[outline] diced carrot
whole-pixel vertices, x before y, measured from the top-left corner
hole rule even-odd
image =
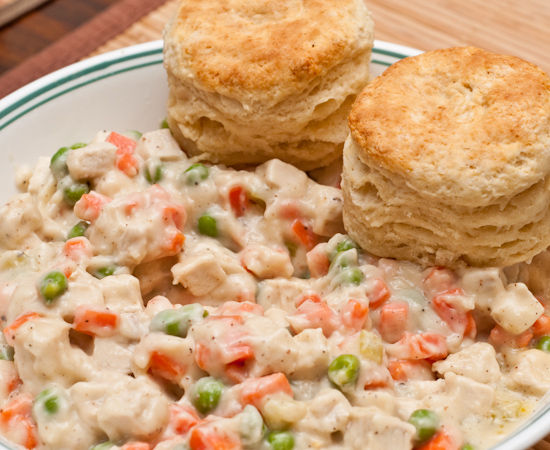
[[[286,219],[295,219],[299,217],[301,213],[300,212],[300,202],[292,199],[287,199],[289,200],[284,200],[280,202],[278,212],[280,217]]]
[[[165,222],[172,222],[175,226],[177,228],[181,230],[185,223],[186,219],[186,213],[185,208],[181,205],[175,204],[163,207],[162,214]]]
[[[98,218],[105,204],[109,203],[111,199],[92,190],[91,192],[82,196],[77,202],[74,207],[74,211],[77,217],[84,220],[88,221],[93,222]]]
[[[121,450],[151,450],[151,448],[149,444],[144,442],[131,442],[133,443],[128,443],[124,444],[121,448]]]
[[[137,175],[138,162],[134,155],[134,150],[136,146],[136,142],[129,138],[113,132],[107,137],[107,141],[118,147],[116,152],[117,158],[116,162],[117,168],[129,176]]]
[[[538,338],[542,336],[550,334],[550,317],[543,314],[536,321],[531,328],[533,335],[533,337]]]
[[[32,405],[32,396],[29,394],[20,394],[15,397],[6,405],[0,410],[0,422],[5,424],[9,423],[12,419],[18,416],[30,417],[31,413]]]
[[[374,309],[379,307],[390,298],[390,292],[386,284],[380,279],[375,279],[373,282],[373,288],[372,292],[368,294],[370,308]]]
[[[324,301],[317,303],[311,300],[306,300],[299,306],[293,314],[289,316],[291,318],[290,323],[291,327],[296,334],[299,333],[305,329],[316,328],[322,329],[324,336],[329,337],[338,327],[338,316],[332,308]]]
[[[193,408],[187,405],[172,404],[170,407],[170,425],[172,429],[175,433],[179,435],[183,435],[187,434],[189,430],[200,422],[200,418],[196,412]]]
[[[320,296],[317,292],[310,290],[309,290],[302,293],[296,298],[295,303],[295,307],[297,308],[301,305],[306,301],[311,301],[314,303],[320,303],[322,300]]]
[[[41,315],[35,312],[28,312],[22,314],[15,319],[11,324],[3,329],[3,332],[7,342],[11,346],[13,346],[15,337],[17,331],[22,325],[31,320],[41,317]]]
[[[229,192],[229,199],[230,205],[236,217],[240,217],[244,215],[247,211],[249,209],[250,201],[249,197],[247,193],[241,186],[233,187]]]
[[[310,227],[306,226],[300,219],[295,219],[290,227],[292,231],[296,237],[308,250],[313,248],[316,244],[317,238]]]
[[[500,346],[505,345],[509,346],[513,348],[524,348],[528,346],[530,342],[533,337],[533,333],[529,330],[527,330],[517,335],[508,332],[498,325],[494,325],[496,326],[491,330],[489,337],[489,343],[495,346]]]
[[[461,289],[455,289],[435,296],[432,301],[435,310],[442,320],[446,322],[452,331],[459,334],[474,337],[476,333],[476,325],[470,312],[460,311],[449,304],[447,296],[456,295],[464,295]]]
[[[163,249],[164,251],[163,256],[170,256],[178,254],[182,249],[185,242],[185,236],[178,230],[165,230]]]
[[[340,314],[342,325],[352,332],[357,332],[363,329],[368,318],[369,308],[366,303],[355,299],[350,299],[342,309]]]
[[[260,305],[255,303],[249,302],[237,302],[231,301],[225,303],[220,307],[216,310],[215,315],[226,316],[239,316],[244,313],[249,313],[262,316],[264,313],[264,308]]]
[[[218,429],[213,428],[206,426],[198,426],[192,429],[189,444],[191,450],[242,450],[242,444],[239,438],[236,434]]]
[[[224,369],[224,373],[227,378],[233,382],[239,384],[241,383],[249,377],[249,370],[246,364],[246,360],[240,360],[225,365]]]
[[[136,146],[136,142],[128,137],[121,135],[115,132],[111,132],[106,140],[117,147],[117,154],[124,154],[128,153],[132,154]]]
[[[406,332],[402,338],[392,346],[389,350],[393,356],[399,359],[412,360],[417,360],[421,359],[433,362],[434,361],[445,358],[448,354],[448,349],[445,337],[439,334],[429,332],[417,334]]]
[[[451,270],[441,267],[434,267],[429,270],[429,272],[423,281],[424,288],[428,294],[433,295],[450,291],[456,287],[456,275]]]
[[[73,324],[73,328],[77,331],[93,336],[107,337],[113,335],[119,323],[120,319],[119,314],[106,308],[89,305],[80,305],[75,311]]]
[[[136,158],[131,154],[124,153],[126,154],[117,154],[116,167],[121,171],[127,175],[131,177],[136,175],[138,171],[139,164]]]
[[[239,387],[241,403],[244,405],[250,404],[258,408],[260,408],[266,398],[271,395],[278,393],[283,393],[293,397],[294,395],[289,382],[285,375],[282,373],[275,373],[270,375],[258,378],[250,378],[242,382]]]
[[[37,444],[37,433],[36,426],[32,420],[31,416],[32,398],[29,394],[20,394],[15,397],[5,406],[0,411],[0,422],[4,428],[14,431],[14,436],[17,436],[17,441],[14,443],[21,445],[29,450],[35,448]]]
[[[93,250],[91,245],[88,239],[84,237],[75,237],[66,241],[64,247],[64,253],[67,257],[76,262],[80,261],[83,258],[88,258],[93,256]]]
[[[197,343],[195,347],[195,351],[194,355],[196,363],[201,369],[206,370],[211,359],[211,353],[210,349],[206,346],[199,343]]]
[[[406,381],[414,379],[427,379],[426,375],[432,375],[431,366],[433,365],[424,360],[390,360],[388,363],[388,368],[392,377],[396,381]]]
[[[230,364],[239,361],[245,361],[254,358],[254,349],[247,341],[247,334],[242,329],[234,328],[229,328],[227,332],[223,336],[223,341],[218,344],[221,350],[221,362],[225,364]]]
[[[178,380],[186,373],[187,369],[183,365],[171,358],[157,351],[152,351],[150,356],[149,365],[149,369],[152,374],[168,380]]]
[[[420,446],[417,450],[458,450],[459,447],[455,444],[451,438],[443,431],[439,431],[431,438],[425,443]]]
[[[380,317],[379,330],[382,337],[386,342],[393,343],[399,341],[408,329],[409,315],[409,304],[403,301],[396,301],[394,302],[383,304],[380,309]]]
[[[330,267],[330,262],[327,256],[325,251],[326,243],[322,243],[317,245],[311,250],[306,254],[306,260],[308,268],[312,278],[318,278],[327,275]]]

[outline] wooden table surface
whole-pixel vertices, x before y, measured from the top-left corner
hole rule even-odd
[[[550,0],[366,0],[375,22],[376,38],[424,50],[454,46],[473,45],[495,52],[520,56],[550,72]],[[52,0],[38,9],[0,29],[0,75],[62,37],[117,1],[113,0]],[[99,53],[150,40],[160,39],[163,26],[175,7],[177,0],[168,0],[164,5],[143,18],[117,37],[98,48],[93,54]],[[534,446],[538,450],[550,450],[550,443],[545,440]]]

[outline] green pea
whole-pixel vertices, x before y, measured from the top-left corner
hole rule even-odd
[[[285,242],[285,245],[291,257],[295,257],[297,253],[298,248],[299,248],[298,244],[291,242]]]
[[[137,142],[142,136],[143,135],[140,131],[134,130],[129,130],[124,133],[128,137]]]
[[[14,359],[14,350],[11,346],[5,345],[1,346],[0,347],[0,360],[11,361],[15,360]]]
[[[408,421],[416,428],[416,434],[415,439],[419,442],[424,442],[431,438],[436,432],[439,425],[439,419],[436,413],[430,410],[424,409],[420,409],[413,412],[410,417]]]
[[[470,444],[466,444],[460,449],[463,450],[475,450],[474,446]]]
[[[224,389],[223,383],[211,377],[204,377],[197,381],[193,387],[191,393],[191,401],[199,412],[206,414],[215,409],[219,402]]]
[[[50,169],[55,178],[59,180],[65,176],[69,173],[66,161],[68,153],[71,149],[68,147],[62,147],[53,155],[50,161]]]
[[[336,248],[336,252],[338,253],[355,248],[356,249],[358,248],[357,244],[352,240],[348,238],[347,238],[337,244]]]
[[[362,282],[363,278],[363,274],[360,269],[356,268],[349,268],[342,271],[339,275],[339,281],[344,284],[351,284],[358,285]]]
[[[360,364],[359,360],[356,356],[349,354],[341,355],[334,359],[329,366],[328,373],[328,377],[330,381],[340,388],[346,388],[354,386],[359,374]]]
[[[209,169],[203,164],[198,163],[191,165],[184,173],[187,186],[188,185],[196,185],[200,182],[206,179],[209,175]]]
[[[150,323],[149,328],[150,331],[162,332],[166,334],[185,338],[191,325],[200,322],[204,318],[207,313],[201,305],[197,304],[189,304],[174,310],[165,310],[158,313],[154,316]]]
[[[144,175],[146,179],[149,183],[154,184],[161,180],[162,178],[163,173],[162,166],[159,164],[151,168],[148,166],[146,166],[144,171]]]
[[[50,303],[65,292],[68,286],[68,282],[66,277],[61,271],[55,270],[45,275],[41,280],[38,285],[40,294],[43,298],[48,304]]]
[[[550,353],[550,336],[546,335],[547,336],[542,336],[538,341],[536,345],[536,348],[542,351]]]
[[[84,221],[80,221],[70,229],[67,235],[67,239],[70,239],[76,237],[84,236],[85,232],[88,228],[90,224],[88,222]]]
[[[64,197],[67,203],[72,206],[85,194],[90,193],[90,189],[89,184],[85,183],[76,182],[71,184],[64,189]]]
[[[257,448],[257,444],[264,438],[266,426],[263,421],[262,415],[260,413],[253,405],[246,405],[243,410],[239,423],[239,432],[243,446],[246,448],[251,447]]]
[[[95,445],[88,450],[108,450],[114,446],[115,444],[109,441]]]
[[[87,146],[88,144],[80,142],[81,143],[76,143],[71,146],[70,148],[73,149],[77,149],[82,148]]]
[[[339,269],[340,270],[349,267],[351,263],[356,263],[352,259],[351,255],[346,252],[340,252],[335,255],[335,256],[330,265],[329,270]]]
[[[292,450],[295,444],[293,434],[287,431],[273,431],[268,435],[267,440],[268,442],[274,450]]]
[[[58,394],[55,389],[45,389],[36,397],[35,402],[36,405],[40,405],[45,412],[50,415],[54,415],[58,412],[60,405],[60,400]]]
[[[113,265],[109,265],[104,267],[99,268],[94,272],[94,276],[99,279],[102,279],[108,276],[112,276],[115,272],[117,268],[117,267]]]
[[[209,236],[214,238],[218,236],[217,224],[216,219],[208,215],[204,215],[199,218],[198,223],[198,228],[199,232],[203,235]]]

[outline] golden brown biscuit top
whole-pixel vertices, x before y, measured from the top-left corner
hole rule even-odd
[[[239,99],[247,99],[251,94],[256,99],[288,96],[293,92],[300,92],[316,77],[324,74],[331,68],[349,58],[372,47],[373,25],[363,0],[182,0],[174,17],[165,32],[165,61],[174,75],[184,82],[191,77],[200,88]]]
[[[550,77],[536,66],[516,57],[498,55],[475,48],[467,47],[439,50],[404,59],[389,68],[360,94],[350,115],[349,122],[352,135],[362,149],[361,159],[406,179],[407,184],[424,196],[437,198],[446,203],[455,201],[466,206],[483,206],[518,193],[545,177],[550,171]]]

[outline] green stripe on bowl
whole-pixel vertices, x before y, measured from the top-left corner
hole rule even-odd
[[[47,85],[40,88],[9,106],[0,112],[0,120],[13,111],[39,96],[66,83],[74,80],[91,73],[106,69],[114,65],[124,62],[140,58],[163,53],[162,52],[162,48],[152,50],[138,53],[132,55],[122,56],[114,60],[101,62],[59,79]]]

